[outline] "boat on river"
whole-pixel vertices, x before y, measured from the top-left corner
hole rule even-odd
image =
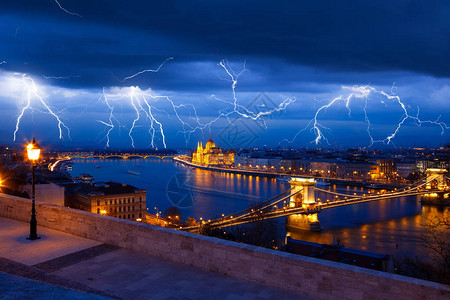
[[[278,182],[279,181],[286,182],[291,181],[291,177],[289,176],[280,176],[276,178]]]
[[[138,172],[128,170],[127,172],[130,174],[135,175],[142,175]]]
[[[382,189],[384,188],[382,184],[372,183],[374,184],[369,184],[364,186],[365,188],[372,189]]]
[[[320,181],[317,181],[315,185],[318,187],[325,187],[330,186],[330,183],[326,182],[322,180],[318,180]]]
[[[82,182],[85,183],[90,183],[94,180],[94,176],[91,175],[86,173],[82,173],[84,174],[80,174],[80,176],[72,178],[76,181]]]

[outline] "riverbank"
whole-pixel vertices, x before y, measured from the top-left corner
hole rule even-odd
[[[237,174],[245,175],[258,176],[273,178],[275,178],[281,176],[286,176],[286,174],[284,174],[273,172],[264,172],[247,170],[228,168],[216,167],[208,166],[204,166],[193,163],[180,158],[181,157],[174,157],[173,160],[189,166],[204,170]]]
[[[283,177],[287,176],[304,177],[319,179],[323,180],[322,181],[337,185],[344,186],[350,185],[356,187],[366,187],[370,183],[368,182],[357,181],[351,180],[334,178],[318,177],[311,175],[304,175],[290,174],[274,172],[264,172],[260,171],[229,168],[206,166],[200,165],[187,161],[179,156],[172,159],[185,165],[204,170],[245,175],[266,177],[271,178]],[[405,186],[404,184],[395,184],[377,183],[380,188],[387,189],[401,188]]]

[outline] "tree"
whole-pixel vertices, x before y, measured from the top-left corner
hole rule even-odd
[[[422,224],[425,230],[421,238],[424,243],[426,248],[430,249],[435,255],[435,259],[439,262],[439,264],[448,270],[449,272],[450,268],[450,222],[448,213],[444,212],[442,217],[434,216],[428,219]]]
[[[400,257],[396,257],[394,263],[396,267],[396,273],[403,275],[442,283],[446,284],[450,284],[450,226],[448,213],[444,213],[442,217],[434,216],[425,220],[422,224],[424,231],[420,238],[428,250],[430,250],[432,260],[417,257],[413,258],[408,256]]]
[[[411,173],[405,178],[411,182],[415,182],[419,180],[425,176],[425,174],[421,172],[417,171],[412,173]]]
[[[170,217],[173,218],[177,216],[179,217],[182,215],[177,207],[171,207],[167,209],[166,209],[163,214],[163,217],[166,218]]]
[[[181,218],[181,214],[178,208],[176,207],[171,207],[167,209],[164,212],[162,216],[167,219],[174,224],[182,224],[183,222]]]

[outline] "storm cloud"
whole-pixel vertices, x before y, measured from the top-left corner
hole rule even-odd
[[[240,79],[238,87],[243,103],[248,103],[261,92],[267,92],[277,104],[287,97],[295,97],[296,101],[277,122],[272,120],[277,128],[273,132],[278,137],[282,131],[288,138],[295,134],[292,124],[296,118],[299,130],[313,117],[318,104],[317,99],[329,99],[338,95],[341,85],[371,84],[390,91],[395,82],[395,92],[404,98],[414,112],[419,105],[424,118],[435,119],[440,115],[443,120],[448,122],[450,61],[450,4],[445,1],[250,1],[88,1],[62,0],[58,1],[67,10],[82,17],[64,12],[54,1],[8,0],[2,2],[0,17],[0,59],[8,62],[0,66],[4,74],[27,73],[46,85],[80,94],[78,101],[90,107],[89,114],[99,110],[98,119],[104,120],[107,115],[100,115],[103,106],[98,106],[98,95],[104,87],[137,86],[171,95],[178,104],[209,101],[210,106],[199,108],[199,113],[207,119],[215,116],[220,107],[210,102],[211,93],[230,98],[230,82],[222,80],[227,77],[217,63],[223,59],[228,59],[235,70],[239,71],[245,60],[247,70]],[[169,57],[174,57],[157,73],[147,72],[125,81],[124,78],[143,70],[156,68]],[[261,136],[260,144],[278,145],[269,128]],[[440,130],[436,129],[434,143],[439,145],[448,141],[448,133],[440,136]],[[172,147],[183,146],[182,139],[172,123],[174,139]],[[417,141],[430,142],[427,131],[418,134]],[[335,121],[346,122],[347,114],[333,116]],[[373,108],[374,121],[383,121],[382,117]],[[410,144],[411,130],[400,143]],[[297,146],[307,145],[313,138],[306,137]],[[54,106],[65,97],[54,97]],[[393,118],[401,119],[397,109]],[[83,129],[73,129],[82,136]],[[13,125],[14,118],[10,118],[9,125]],[[210,131],[195,137],[201,138]],[[2,94],[3,99],[11,99]]]

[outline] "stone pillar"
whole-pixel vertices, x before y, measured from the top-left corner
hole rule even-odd
[[[443,190],[447,188],[446,182],[444,178],[444,174],[448,171],[445,169],[440,169],[430,168],[426,170],[427,177],[427,181],[432,177],[437,176],[436,180],[433,181],[427,184],[426,187],[428,189],[436,188],[440,190]]]
[[[301,207],[306,208],[310,204],[315,204],[315,199],[314,190],[315,180],[312,178],[294,178],[288,183],[290,183],[292,190],[291,194],[298,193],[290,197],[289,207]]]
[[[314,208],[315,202],[316,204],[314,190],[315,180],[312,178],[294,178],[288,182],[291,184],[292,190],[291,194],[298,193],[290,197],[289,207],[293,208],[298,207],[302,207],[306,210],[310,208]],[[310,214],[297,214],[289,215],[286,220],[286,226],[299,229],[305,230],[316,231],[320,231],[320,224],[317,213],[312,213]]]

